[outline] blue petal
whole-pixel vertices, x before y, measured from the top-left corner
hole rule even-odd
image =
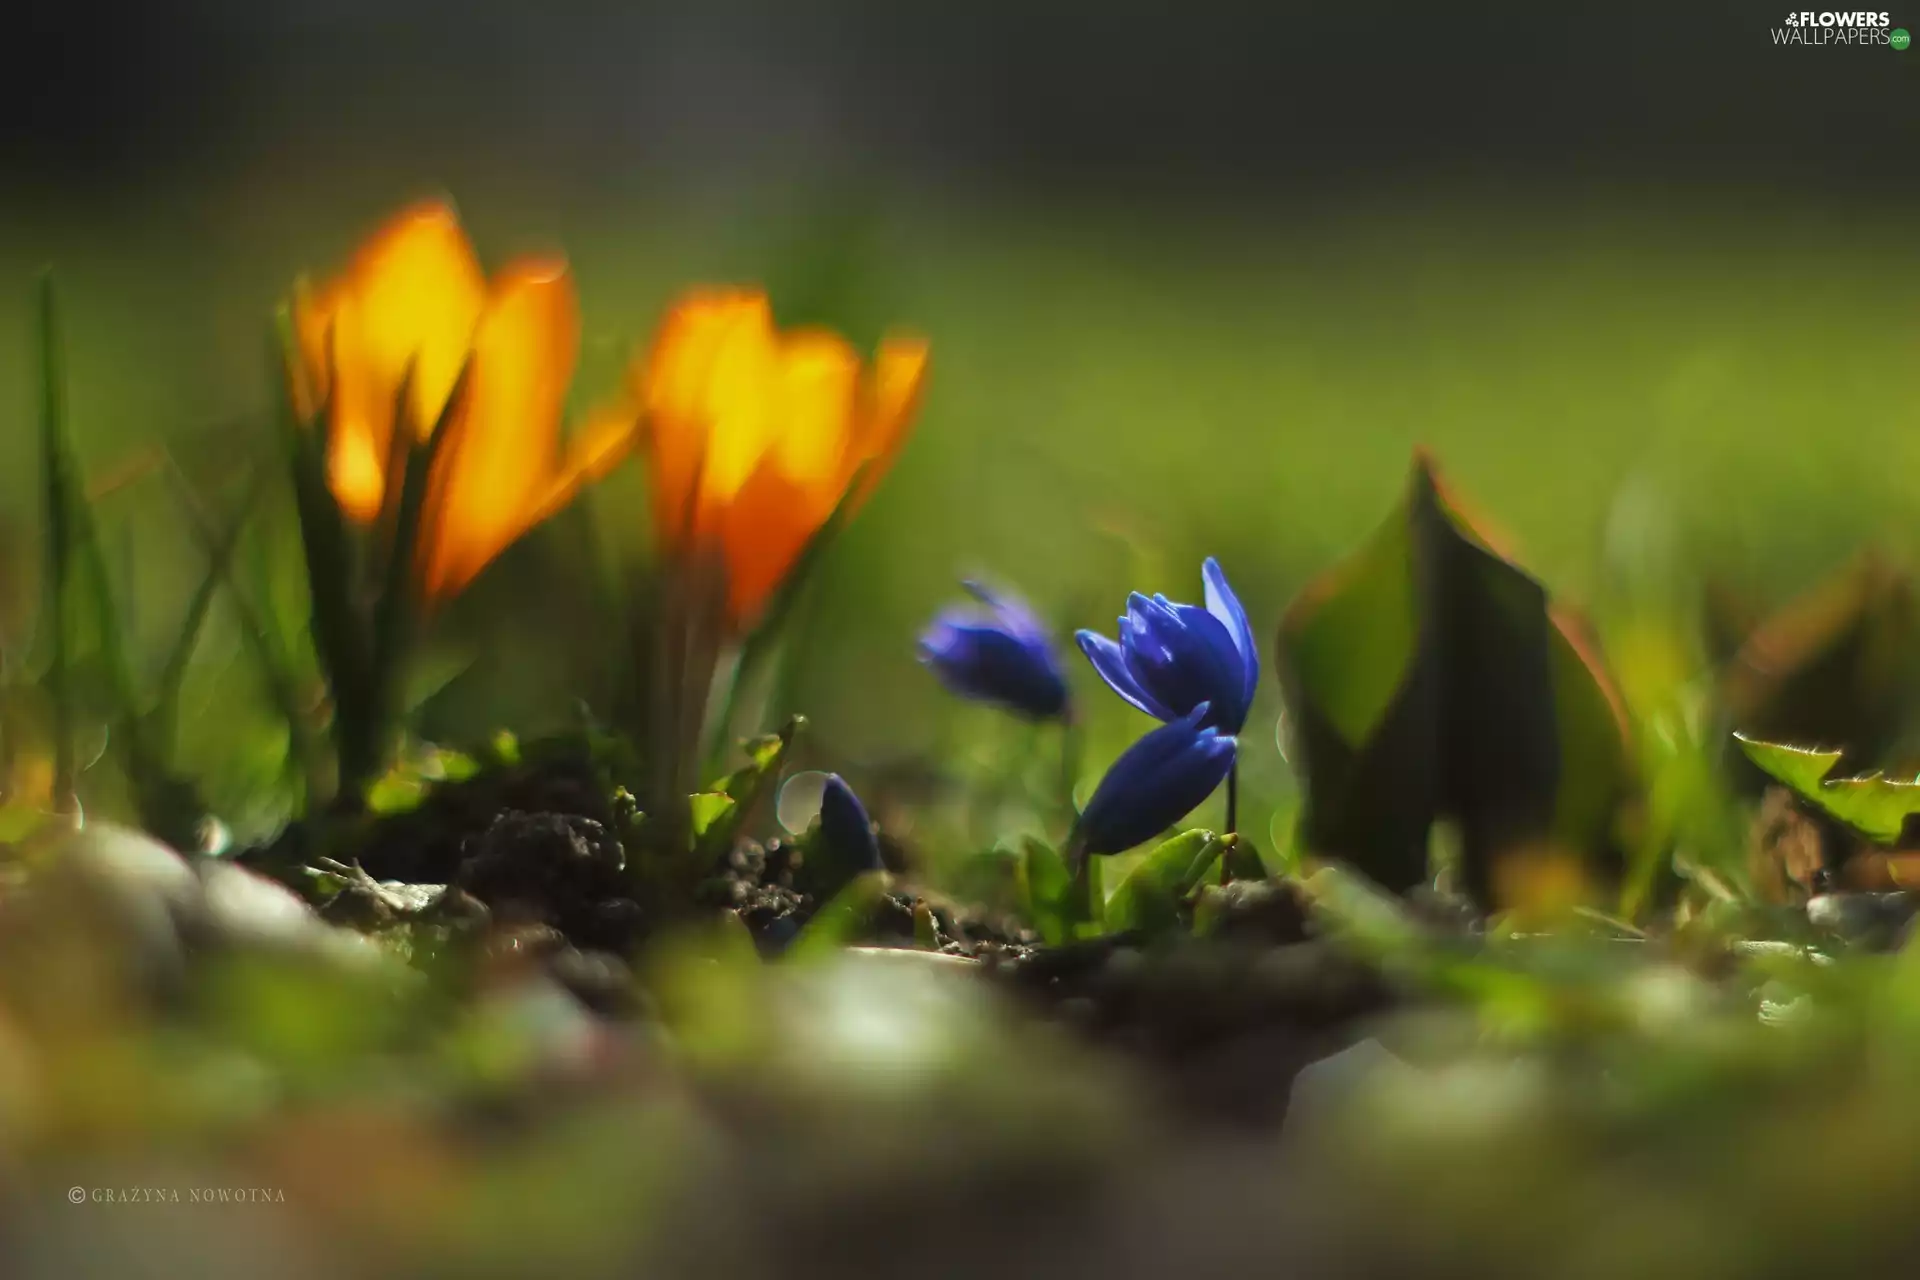
[[[1225,625],[1244,664],[1243,698],[1249,707],[1256,693],[1260,669],[1257,644],[1246,612],[1216,559],[1209,556],[1203,563],[1202,573],[1207,611]]]
[[[1051,638],[1046,628],[1028,605],[1018,597],[997,592],[978,580],[961,581],[962,588],[989,609],[996,625],[1028,642],[1044,644],[1051,648]]]
[[[1204,697],[1213,704],[1215,711],[1210,723],[1230,734],[1236,733],[1243,727],[1249,703],[1246,680],[1246,665],[1227,627],[1204,609],[1188,605],[1176,606],[1183,627],[1181,661],[1192,669],[1192,679],[1204,688]]]
[[[987,621],[942,618],[920,641],[920,657],[949,690],[964,697],[995,703],[1037,719],[1053,718],[1065,712],[1070,693],[1050,647],[1007,632]]]
[[[1121,644],[1090,630],[1082,629],[1076,633],[1076,640],[1098,674],[1120,697],[1147,714],[1161,720],[1173,720],[1176,714],[1141,687],[1129,668],[1126,651]]]
[[[828,774],[823,792],[819,820],[820,839],[836,863],[834,870],[849,876],[866,871],[882,869],[883,865],[876,836],[866,810],[852,790],[837,774]]]
[[[1115,853],[1145,842],[1186,816],[1214,791],[1232,766],[1238,744],[1201,724],[1211,709],[1203,702],[1186,716],[1150,732],[1123,753],[1103,777],[1076,826],[1074,841],[1087,854]]]
[[[1214,704],[1214,724],[1236,733],[1243,724],[1246,710],[1245,665],[1225,626],[1202,608],[1134,595],[1130,600],[1130,612],[1123,622],[1121,646],[1134,686],[1169,711],[1167,719],[1183,714],[1202,701]]]

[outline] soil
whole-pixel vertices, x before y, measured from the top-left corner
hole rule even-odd
[[[937,951],[980,963],[982,974],[1026,1008],[1141,1066],[1154,1090],[1176,1114],[1243,1125],[1281,1121],[1291,1079],[1301,1068],[1364,1037],[1370,1021],[1393,1006],[1395,995],[1381,976],[1316,936],[1303,898],[1289,882],[1241,881],[1213,893],[1207,937],[1167,941],[1122,934],[1051,948],[1017,921],[906,886],[883,897],[854,943],[925,948],[929,923]],[[346,874],[346,885],[321,906],[328,920],[374,931],[410,922],[441,926],[489,959],[537,963],[592,1011],[617,1019],[644,1015],[627,961],[661,922],[630,895],[618,818],[607,788],[583,753],[554,755],[436,787],[416,810],[370,821]],[[735,912],[769,960],[783,953],[819,909],[799,848],[793,842],[741,840],[697,888],[690,915]],[[241,860],[284,873],[302,863],[313,837],[297,829]],[[903,850],[889,844],[884,855],[895,872],[906,871]]]
[[[1130,1055],[1148,1067],[1152,1088],[1172,1113],[1230,1125],[1277,1124],[1285,1118],[1291,1080],[1302,1068],[1364,1038],[1370,1022],[1394,1006],[1396,995],[1381,975],[1316,935],[1297,887],[1286,881],[1244,881],[1221,890],[1209,934],[1153,943],[1123,934],[999,957],[988,966],[995,979],[1037,1011],[1074,1027],[1094,1043]]]

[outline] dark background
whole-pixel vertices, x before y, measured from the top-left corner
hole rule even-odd
[[[269,164],[296,151],[320,166],[372,134],[461,150],[484,135],[498,157],[607,183],[638,172],[758,166],[803,140],[841,166],[923,181],[1089,188],[1156,198],[1299,200],[1339,187],[1430,175],[1527,184],[1666,183],[1911,191],[1920,55],[1774,47],[1782,3],[1413,4],[1258,5],[1222,0],[1167,4],[797,2],[760,0],[624,5],[342,1],[293,5],[200,0],[169,4],[32,4],[13,8],[0,39],[0,154],[7,182],[129,189],[146,180]]]

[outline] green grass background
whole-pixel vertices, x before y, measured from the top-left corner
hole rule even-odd
[[[889,318],[932,336],[934,376],[914,440],[818,579],[792,693],[816,725],[812,758],[852,774],[915,757],[969,760],[988,773],[1025,750],[1023,732],[947,699],[913,659],[914,634],[968,572],[1019,588],[1061,628],[1111,625],[1131,588],[1197,599],[1199,559],[1218,554],[1267,642],[1290,596],[1381,519],[1403,486],[1411,449],[1423,443],[1557,593],[1602,613],[1641,598],[1683,608],[1687,582],[1710,571],[1775,599],[1800,588],[1867,538],[1904,553],[1920,533],[1920,412],[1913,392],[1920,328],[1912,218],[1733,195],[1708,199],[1622,191],[1546,203],[1413,191],[1259,215],[1067,202],[998,206],[921,191],[819,201],[807,189],[742,189],[667,200],[622,190],[464,196],[468,225],[491,261],[518,246],[560,244],[575,261],[588,322],[577,400],[590,401],[684,282],[764,278],[789,316],[824,315],[868,341]],[[156,195],[142,206],[15,208],[1,228],[0,355],[0,514],[11,551],[4,594],[14,649],[30,626],[35,495],[29,302],[33,271],[55,261],[68,298],[74,429],[96,474],[163,439],[203,458],[237,457],[267,403],[261,321],[298,268],[326,269],[410,187],[359,191]],[[554,526],[502,561],[446,621],[451,646],[476,664],[435,705],[432,722],[463,732],[565,721],[578,667],[618,642],[564,567],[580,557],[579,521]],[[156,654],[199,569],[163,498],[150,484],[115,500],[142,647]],[[229,633],[215,632],[191,708],[216,737],[257,694]],[[1089,717],[1088,779],[1147,723],[1103,690],[1071,652],[1077,694]],[[1273,732],[1280,699],[1269,676],[1245,736],[1252,806],[1271,806],[1288,788]],[[594,496],[593,520],[637,538],[644,526],[638,478],[629,472]]]

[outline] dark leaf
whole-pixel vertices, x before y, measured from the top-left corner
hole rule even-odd
[[[1279,632],[1279,662],[1306,792],[1300,832],[1306,849],[1349,859],[1391,888],[1406,889],[1427,879],[1429,828],[1441,817],[1459,824],[1465,886],[1483,902],[1491,900],[1498,862],[1545,846],[1580,852],[1618,874],[1611,820],[1629,785],[1624,726],[1616,698],[1585,643],[1550,602],[1543,587],[1502,555],[1439,482],[1430,460],[1421,454],[1405,502],[1356,555],[1308,586],[1290,609]]]

